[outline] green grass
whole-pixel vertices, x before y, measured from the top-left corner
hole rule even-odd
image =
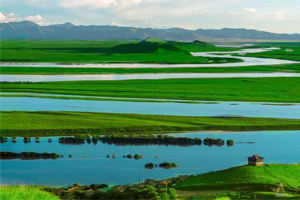
[[[50,193],[43,191],[42,192],[42,187],[28,186],[9,186],[1,185],[0,188],[0,199],[3,200],[49,200],[58,200],[60,199],[56,196]]]
[[[300,64],[293,64],[291,65],[265,66],[245,67],[227,67],[225,68],[221,67],[209,68],[211,67],[195,68],[135,68],[70,68],[48,67],[0,67],[0,74],[18,74],[23,75],[27,74],[34,75],[52,75],[75,74],[130,74],[143,73],[141,74],[148,73],[233,73],[256,72],[293,72],[300,73]]]
[[[211,130],[229,130],[234,131],[257,130],[300,130],[300,120],[284,119],[252,118],[231,118],[197,117],[164,116],[154,115],[126,114],[96,113],[68,112],[9,112],[1,111],[1,124],[0,128],[2,136],[42,136],[65,135],[73,135],[79,133],[108,134],[117,133],[135,133],[139,134],[150,133],[158,133],[177,132],[188,131]]]
[[[224,58],[214,58],[194,57],[189,52],[184,49],[181,49],[170,43],[159,43],[151,41],[142,42],[134,41],[92,41],[48,41],[14,40],[1,40],[1,62],[45,62],[76,63],[173,63],[211,63],[209,62],[218,63],[225,59]],[[230,58],[232,59],[226,59],[229,62],[241,62],[241,60],[239,59]],[[215,47],[209,47],[217,50],[219,49]],[[200,49],[204,47],[197,47]]]
[[[25,83],[1,83],[0,92],[27,92],[34,93],[57,94],[87,95],[94,96],[121,97],[172,99],[220,101],[241,101],[264,102],[300,102],[300,78],[223,78],[218,79],[176,79],[154,80],[137,80],[115,81],[87,81],[53,82]]]
[[[238,199],[259,199],[259,200],[263,199],[267,199],[271,200],[276,199],[299,199],[300,197],[300,195],[296,194],[288,194],[287,192],[286,196],[282,197],[277,197],[275,192],[230,192],[226,193],[218,193],[214,194],[204,195],[193,197],[188,198],[188,199],[199,200],[197,199],[214,200],[228,200],[233,199],[231,200]]]
[[[300,187],[300,165],[287,165],[273,164],[269,164],[264,166],[259,167],[247,166],[242,166],[205,174],[196,176],[185,180],[181,182],[176,185],[176,189],[185,190],[225,190],[232,189],[236,190],[238,188],[245,190],[258,189],[263,188],[267,185],[272,185],[276,186],[277,183],[282,183],[284,187],[297,189],[296,188]]]

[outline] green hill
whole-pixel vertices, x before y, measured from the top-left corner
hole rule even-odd
[[[277,185],[277,183],[282,183],[284,187],[291,188],[296,188],[300,187],[300,165],[290,165],[272,164],[268,164],[260,167],[247,166],[243,166],[237,167],[215,172],[195,176],[187,179],[181,182],[176,185],[176,189],[185,190],[236,190],[236,188],[240,188],[246,190],[261,189],[271,185]]]
[[[165,42],[159,39],[151,37],[149,37],[147,38],[141,42],[145,42],[158,43],[165,43]]]

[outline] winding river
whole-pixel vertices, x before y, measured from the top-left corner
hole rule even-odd
[[[269,104],[245,102],[220,102],[217,104],[207,104],[203,103],[197,104],[193,103],[147,102],[137,102],[113,101],[76,100],[55,99],[47,98],[24,97],[1,97],[1,111],[65,111],[88,112],[111,113],[146,114],[180,116],[233,116],[254,117],[283,118],[300,119],[300,108],[299,104],[290,104],[290,106],[279,106],[282,104]]]
[[[70,64],[48,63],[1,63],[1,67],[8,67],[12,66],[21,67],[57,67],[72,68],[76,67],[81,68],[171,68],[206,67],[238,67],[257,66],[278,65],[299,63],[299,62],[287,60],[277,59],[262,58],[248,57],[243,57],[242,55],[249,53],[257,53],[269,51],[278,50],[278,48],[248,48],[250,49],[245,49],[237,51],[225,52],[196,52],[190,53],[194,56],[209,57],[213,57],[224,58],[224,61],[226,61],[226,58],[233,58],[242,59],[244,62],[232,63],[206,64],[142,64],[134,63],[126,64],[122,63],[114,64],[82,64],[84,63],[78,64]],[[241,56],[233,56],[229,54],[240,54]],[[216,55],[218,54],[227,54],[225,55]]]

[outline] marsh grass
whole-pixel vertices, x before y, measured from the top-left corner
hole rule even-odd
[[[142,98],[161,99],[195,100],[214,101],[241,101],[264,102],[275,102],[296,103],[300,103],[300,78],[287,78],[245,78],[191,79],[173,79],[151,80],[136,80],[114,81],[80,81],[58,82],[20,83],[1,83],[0,92],[19,92],[32,93],[59,94],[116,97]]]
[[[152,133],[182,132],[187,131],[216,130],[238,131],[261,130],[300,130],[300,120],[294,119],[277,119],[259,118],[227,117],[190,117],[170,116],[131,114],[94,113],[72,112],[9,112],[1,111],[1,134],[4,136],[41,136],[70,135],[86,133],[93,134],[133,133],[139,134]]]

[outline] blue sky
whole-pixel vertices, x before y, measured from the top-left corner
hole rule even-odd
[[[77,25],[112,25],[142,27],[161,28],[179,27],[189,29],[196,29],[200,28],[207,29],[218,29],[226,27],[231,28],[242,28],[255,29],[273,32],[284,33],[300,33],[300,0],[0,0],[0,21],[4,22],[30,20],[42,25],[70,22]]]

